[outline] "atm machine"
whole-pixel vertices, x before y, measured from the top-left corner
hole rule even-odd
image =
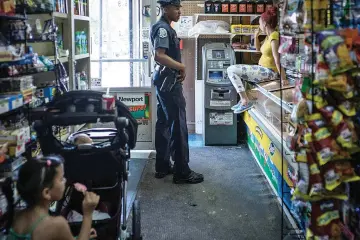
[[[237,117],[231,109],[231,106],[235,105],[237,101],[237,93],[227,75],[227,68],[230,66],[235,64],[235,53],[230,44],[224,43],[208,43],[203,46],[202,51],[202,62],[204,85],[204,125],[203,138],[205,146],[214,145],[237,145]]]

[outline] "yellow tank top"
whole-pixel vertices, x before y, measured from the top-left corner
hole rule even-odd
[[[271,44],[272,40],[279,40],[279,32],[275,31],[273,32],[272,32],[270,36],[267,36],[263,44],[260,49],[262,55],[259,61],[259,65],[273,70],[273,71],[278,72],[274,59]]]

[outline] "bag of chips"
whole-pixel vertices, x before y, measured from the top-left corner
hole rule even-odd
[[[355,148],[358,148],[358,137],[353,124],[351,120],[347,120],[349,121],[344,121],[335,128],[334,127],[333,135],[336,139],[337,143],[342,147],[347,149],[351,149],[355,150]]]
[[[325,184],[325,188],[330,191],[338,187],[341,183],[346,182],[360,181],[360,177],[356,175],[354,168],[352,166],[349,161],[337,161],[335,162],[331,162],[322,167],[321,171],[324,179]]]
[[[295,190],[293,194],[294,198],[301,199],[306,201],[310,200],[321,199],[321,196],[324,190],[323,183],[318,166],[314,160],[311,152],[305,149],[301,149],[300,151],[296,153],[296,157],[297,161],[302,161],[299,164],[299,173],[301,180],[299,180],[296,186]]]
[[[340,216],[339,210],[340,204],[338,200],[321,200],[323,201],[313,202],[312,204],[311,211],[310,224],[307,230],[306,239],[322,239],[341,240]]]
[[[348,84],[349,80],[348,80],[350,76],[346,74],[335,75],[337,76],[328,75],[328,76],[325,81],[325,86],[328,90],[329,89],[341,92],[348,92],[352,90],[351,85]]]
[[[323,85],[330,76],[331,76],[329,68],[325,61],[324,57],[322,54],[318,53],[316,56],[316,61],[315,78],[313,83]]]
[[[343,102],[336,107],[345,115],[349,117],[352,117],[356,115],[356,111],[354,103],[347,100]]]
[[[350,56],[350,53],[348,49],[342,36],[340,36],[336,30],[328,30],[326,31],[322,31],[317,33],[316,38],[324,57],[325,61],[329,68],[332,75],[343,73],[356,67],[355,66]]]
[[[350,56],[350,52],[347,48],[345,43],[339,43],[336,45],[332,45],[334,46],[330,47],[323,52],[325,61],[328,64],[331,74],[334,75],[346,72],[354,68],[355,68],[355,66]]]
[[[321,114],[330,125],[334,127],[338,126],[339,124],[343,122],[343,114],[332,106],[326,106],[324,107],[319,109],[319,111]]]
[[[315,132],[314,133],[312,145],[316,153],[318,164],[321,166],[331,161],[349,158],[350,157],[348,153],[344,151],[342,151],[338,144],[336,142],[331,135],[331,132],[326,128],[321,128]]]
[[[312,129],[313,133],[321,128],[327,127],[326,122],[325,123],[324,119],[320,113],[313,113],[315,114],[307,115],[305,119],[307,123],[307,126]]]

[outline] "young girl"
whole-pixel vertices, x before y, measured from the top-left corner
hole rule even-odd
[[[266,38],[261,47],[258,39],[260,31],[258,29],[255,33],[255,42],[256,50],[261,52],[262,55],[258,65],[246,65],[242,64],[230,66],[227,70],[230,80],[237,91],[241,99],[240,102],[232,107],[233,113],[241,113],[251,108],[251,104],[245,92],[243,80],[256,83],[265,80],[275,80],[280,78],[279,73],[281,73],[281,79],[283,80],[283,84],[287,84],[284,70],[281,70],[280,63],[280,58],[278,53],[279,43],[279,32],[276,31],[277,23],[277,7],[272,7],[262,14],[259,20],[260,30],[266,34]]]
[[[58,201],[63,197],[66,181],[64,177],[63,160],[60,156],[48,156],[38,159],[29,160],[23,165],[19,171],[19,177],[17,183],[17,189],[22,200],[26,201],[27,208],[15,214],[12,226],[9,233],[8,240],[14,240],[74,240],[70,228],[66,219],[62,217],[53,217],[48,215],[49,209],[51,202]],[[77,239],[82,240],[89,240],[93,231],[91,228],[92,220],[92,214],[99,202],[99,196],[90,192],[85,192],[83,204],[83,220],[80,233]]]

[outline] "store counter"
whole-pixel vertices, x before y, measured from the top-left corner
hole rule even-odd
[[[291,201],[291,190],[295,185],[295,181],[298,171],[298,166],[294,159],[294,153],[287,148],[285,140],[287,135],[296,128],[290,121],[290,115],[293,107],[292,100],[292,92],[294,87],[288,87],[281,90],[279,82],[272,82],[268,83],[257,84],[255,88],[249,92],[249,97],[254,103],[254,107],[243,115],[247,130],[247,143],[249,148],[268,181],[270,185],[280,202],[280,204],[282,200],[287,209],[285,210],[290,220],[297,223],[294,225],[302,225],[298,220],[302,218],[298,217]]]

